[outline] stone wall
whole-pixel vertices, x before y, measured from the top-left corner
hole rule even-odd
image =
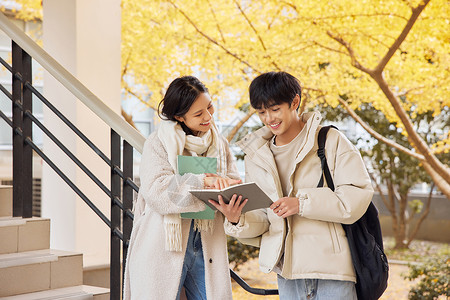
[[[450,243],[450,200],[442,195],[433,195],[429,214],[423,222],[415,238],[416,239]],[[392,223],[392,219],[389,211],[384,204],[379,194],[375,192],[373,199],[374,204],[378,208],[382,230],[384,236],[393,236]],[[416,199],[421,200],[424,204],[424,209],[427,202],[428,194],[409,194],[409,201]],[[416,215],[410,225],[410,230],[412,230],[420,217],[422,213]]]

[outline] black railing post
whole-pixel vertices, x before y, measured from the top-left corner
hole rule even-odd
[[[22,50],[22,88],[23,124],[23,138],[24,142],[27,137],[32,139],[32,119],[24,113],[28,111],[31,115],[32,111],[32,91],[26,87],[26,83],[32,84],[32,58],[28,53]],[[23,148],[23,192],[23,218],[32,218],[32,164],[33,154],[31,145],[24,143]]]
[[[12,104],[13,131],[12,133],[13,145],[13,217],[21,217],[23,214],[23,197],[24,199],[23,190],[24,186],[23,179],[23,154],[24,138],[20,133],[23,127],[22,110],[19,108],[22,103],[22,84],[20,79],[16,75],[22,73],[22,49],[12,40]]]
[[[123,140],[123,201],[123,210],[122,214],[123,218],[123,224],[122,228],[123,232],[122,265],[123,272],[125,269],[125,267],[128,249],[128,242],[130,238],[133,224],[133,221],[130,213],[132,209],[133,201],[133,189],[129,183],[127,183],[128,180],[133,181],[133,147],[125,140]]]
[[[121,210],[116,201],[120,196],[120,177],[115,170],[115,169],[120,167],[121,158],[120,147],[120,136],[111,128],[111,236],[110,259],[110,300],[119,300],[121,295],[121,283],[120,246],[120,237],[116,234],[120,229],[120,224]]]

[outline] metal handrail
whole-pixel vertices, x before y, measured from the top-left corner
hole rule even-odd
[[[231,269],[230,270],[230,275],[233,280],[237,283],[245,290],[250,293],[257,295],[278,295],[278,290],[276,289],[268,289],[254,288],[250,286],[236,273]]]
[[[24,114],[28,117],[52,140],[85,174],[109,197],[111,197],[111,192],[88,168],[54,135],[29,111],[25,111]],[[24,82],[20,74],[13,74],[18,79],[52,111],[76,134],[98,155],[110,166],[111,162],[105,154],[96,146],[53,105],[36,89],[28,82]],[[12,101],[12,95],[0,83],[0,90]],[[0,59],[1,64],[12,72],[12,68],[1,58]],[[20,104],[16,103],[15,105],[20,107],[21,110],[24,111]]]
[[[24,82],[19,78],[27,88],[31,90],[31,92],[41,100],[43,104],[44,104],[62,121],[83,141],[108,165],[112,164],[111,163],[110,159],[94,144],[79,130],[76,127],[70,120],[66,117],[52,104],[33,86],[28,82]]]
[[[111,163],[110,159],[94,144],[79,130],[76,127],[70,120],[66,117],[50,102],[32,85],[29,82],[25,82],[20,74],[14,74],[15,78],[19,79],[22,83],[27,88],[44,104],[63,122],[83,141],[97,154],[105,161],[107,165],[110,165]],[[0,57],[0,63],[7,69],[12,72],[11,66]],[[10,100],[13,100],[11,94],[0,84],[0,89],[7,95]]]
[[[73,123],[67,118],[50,102],[33,86],[28,82],[24,82],[20,74],[17,74],[16,77],[36,96],[57,116],[76,134],[97,154],[105,161],[107,165],[111,165],[111,160],[94,144],[80,131],[79,131]],[[130,185],[137,193],[139,189],[137,186],[132,180],[124,178],[123,173],[121,169],[116,166],[114,170],[122,179],[126,180],[126,184]],[[4,59],[0,57],[0,63],[7,69],[12,73],[12,68]],[[12,95],[5,89],[3,85],[0,84],[0,90],[12,101]]]
[[[64,153],[66,153],[69,158],[97,185],[107,196],[111,197],[111,191],[91,172],[72,152],[68,148],[64,146],[65,145],[43,125],[34,115],[27,111],[23,113],[30,118]]]
[[[111,222],[88,198],[57,166],[53,162],[29,137],[25,137],[24,142],[32,147],[35,152],[62,178],[82,199],[102,220],[105,224],[111,227]],[[19,129],[16,128],[15,131],[17,134],[23,137],[23,132]]]
[[[4,59],[0,57],[0,63],[8,70],[12,73],[12,68]]]
[[[66,147],[29,111],[25,111],[20,103],[15,103],[15,106],[19,107],[23,112],[23,114],[30,118],[71,160],[84,171],[87,176],[103,191],[109,197],[111,197],[111,191]],[[30,145],[43,160],[48,163],[51,168],[56,172],[93,211],[111,228],[111,222],[88,198],[42,151],[37,147],[31,139],[27,138],[23,141]],[[132,212],[125,210],[120,200],[116,197],[114,200],[115,204],[119,206],[127,215],[128,217],[133,218]],[[0,116],[13,128],[12,122],[0,110]],[[124,242],[122,233],[118,229],[114,229],[113,233],[117,235]],[[8,93],[7,96],[11,99],[9,92],[0,83],[0,90]],[[74,128],[74,132],[78,134],[82,134],[76,127],[72,125]],[[15,129],[17,134],[23,137],[22,131]],[[49,103],[47,99],[41,95],[40,95],[46,103]],[[28,82],[23,85],[31,86]],[[33,88],[33,93],[38,91]],[[86,138],[88,142],[92,144],[90,140]],[[54,108],[51,104],[50,109]],[[15,76],[19,78],[21,76]],[[114,169],[118,169],[115,166]]]
[[[3,111],[0,110],[0,117],[11,127],[13,127],[13,123],[12,122],[3,112]]]

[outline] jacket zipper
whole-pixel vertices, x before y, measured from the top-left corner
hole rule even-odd
[[[341,252],[341,247],[338,234],[337,233],[336,224],[332,222],[329,222],[330,235],[331,235],[334,251],[336,253]]]
[[[274,180],[274,182],[276,186],[278,197],[280,197],[281,193],[281,183],[279,178],[278,171],[270,164],[266,164],[269,168],[268,172],[272,172],[272,176]],[[286,248],[285,250],[286,245],[285,242],[284,242],[287,236],[287,220],[285,220],[284,225],[282,236],[282,246],[284,243],[284,246],[280,250],[284,248],[284,255],[286,252]],[[259,152],[255,152],[255,156],[256,154],[264,163],[264,158]],[[278,254],[277,261],[281,258],[282,252],[281,254],[281,250]],[[264,168],[263,165],[258,165],[263,168],[267,170],[267,168]],[[275,265],[273,265],[270,270],[271,271],[273,270],[274,266]],[[283,264],[283,269],[287,267]],[[286,259],[286,254],[285,257]]]
[[[280,197],[281,185],[278,172],[271,164],[266,164],[268,165],[270,170],[269,170],[272,174],[273,180],[274,178],[274,183],[275,183],[278,196],[279,197]],[[259,152],[255,152],[256,155],[263,161],[265,161],[261,154]],[[264,166],[259,165],[262,167]]]

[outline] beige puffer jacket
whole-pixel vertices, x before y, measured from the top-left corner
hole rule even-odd
[[[317,155],[317,138],[321,117],[319,112],[302,114],[302,119],[306,122],[307,138],[300,143],[290,178],[292,187],[288,195],[299,198],[300,210],[299,214],[283,219],[279,217],[270,209],[255,210],[242,215],[238,225],[234,226],[226,220],[225,225],[225,233],[238,238],[245,243],[260,246],[259,264],[262,272],[270,273],[284,252],[284,264],[281,275],[288,279],[311,278],[337,280],[356,281],[347,239],[341,224],[351,224],[363,215],[372,198],[373,190],[369,176],[359,152],[340,131],[332,129],[328,132],[325,148],[325,153],[335,186],[334,192],[327,187],[317,188],[322,171],[320,160]],[[237,144],[245,151],[246,182],[255,182],[275,201],[284,196],[282,190],[275,162],[269,144],[272,135],[269,129],[265,127],[247,136]]]

